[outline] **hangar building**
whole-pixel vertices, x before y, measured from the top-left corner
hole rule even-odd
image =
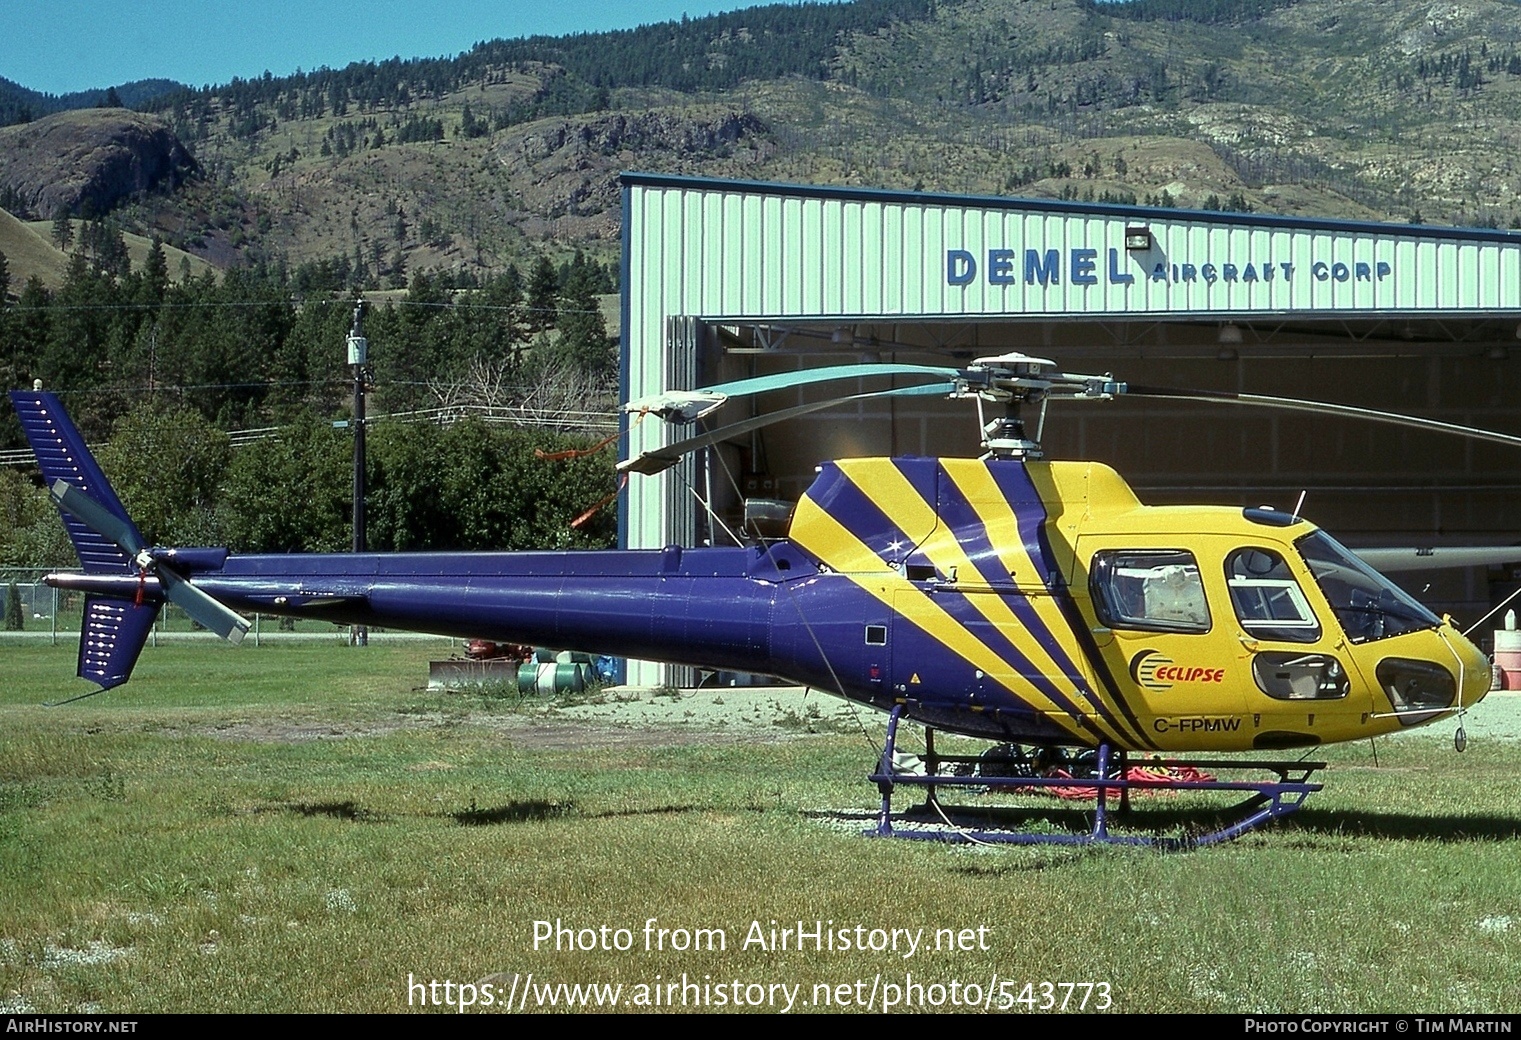
[[[623,192],[621,399],[800,368],[874,361],[963,366],[977,358],[1017,351],[1053,360],[1063,369],[1148,384],[1315,399],[1521,434],[1517,355],[1521,353],[1521,233],[1007,198],[978,197],[625,174]],[[1219,405],[1122,399],[1053,405],[1042,438],[1048,456],[1110,463],[1151,505],[1194,502],[1295,507],[1352,546],[1495,544],[1521,542],[1521,449],[1342,418]],[[928,396],[856,401],[765,428],[653,476],[631,474],[620,505],[620,543],[629,549],[725,542],[744,524],[746,498],[753,518],[797,500],[821,460],[862,455],[976,455],[980,433],[971,404]],[[1472,621],[1521,580],[1521,570],[1473,568],[1422,577],[1412,588],[1432,607]],[[866,388],[856,384],[780,391],[717,413],[720,423]],[[680,439],[698,429],[624,418],[623,459]],[[693,684],[692,673],[631,662],[630,682]]]

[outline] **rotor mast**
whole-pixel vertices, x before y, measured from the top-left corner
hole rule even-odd
[[[1125,391],[1125,384],[1116,382],[1111,375],[1095,376],[1060,372],[1053,361],[1015,353],[977,359],[957,379],[953,397],[976,397],[985,458],[1044,458],[1041,441],[1047,404],[1053,398],[1107,400]],[[1039,406],[1033,438],[1028,434],[1023,412],[1026,405]],[[987,422],[983,402],[1003,405],[1003,414]]]

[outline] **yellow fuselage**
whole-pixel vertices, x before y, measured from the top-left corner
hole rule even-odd
[[[1362,739],[1439,718],[1481,699],[1490,686],[1490,665],[1477,647],[1308,522],[1265,509],[1143,506],[1116,472],[1102,464],[999,459],[864,459],[828,463],[795,514],[789,540],[819,563],[825,578],[795,594],[792,613],[806,612],[811,596],[820,596],[849,646],[851,618],[861,618],[865,637],[827,673],[851,695],[885,707],[902,704],[909,716],[936,728],[1015,742],[1109,746],[1145,752],[1266,750]],[[867,677],[852,690],[848,659]]]
[[[1191,506],[1144,507],[1115,471],[1098,463],[1027,463],[1048,510],[1047,533],[1053,552],[1068,555],[1069,590],[1089,628],[1101,659],[1153,742],[1166,751],[1233,750],[1332,743],[1394,732],[1479,701],[1491,686],[1490,661],[1449,622],[1376,639],[1350,636],[1296,543],[1316,528],[1292,517],[1273,523],[1254,521],[1240,508]],[[1103,617],[1103,599],[1092,574],[1101,553],[1134,553],[1146,550],[1187,553],[1197,560],[1205,610],[1201,617],[1197,595],[1173,607],[1180,631],[1159,631]],[[1266,549],[1285,565],[1317,628],[1298,630],[1244,622],[1225,562],[1244,549]],[[1380,665],[1393,659],[1428,663],[1451,674],[1457,697],[1446,710],[1414,711],[1379,681]],[[1338,663],[1346,681],[1318,689],[1313,672],[1294,662],[1314,658]]]

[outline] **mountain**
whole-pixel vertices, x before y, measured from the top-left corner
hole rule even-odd
[[[162,95],[187,89],[183,84],[167,79],[152,79],[133,81],[114,86],[59,95],[52,95],[32,90],[0,76],[0,127],[26,122],[53,113],[75,109],[101,107],[107,102],[109,93],[113,90],[122,107],[137,107],[145,105]]]
[[[67,258],[43,233],[21,221],[7,211],[0,209],[0,252],[6,257],[12,292],[18,296],[27,280],[34,277],[50,288],[57,288],[64,280]]]
[[[12,213],[37,217],[109,212],[120,200],[155,189],[170,190],[196,170],[194,160],[162,119],[120,108],[97,108],[62,112],[29,123],[0,128],[0,189]]]
[[[160,94],[144,104],[195,154],[203,174],[171,194],[138,197],[117,214],[129,229],[158,234],[221,265],[265,258],[296,264],[341,260],[344,269],[395,282],[420,269],[476,274],[548,251],[563,257],[578,247],[606,262],[618,250],[618,171],[636,169],[755,179],[1256,210],[1269,213],[1498,226],[1521,226],[1521,5],[1515,0],[1296,0],[878,0],[858,3],[775,5],[619,32],[486,42],[454,58],[395,60]]]

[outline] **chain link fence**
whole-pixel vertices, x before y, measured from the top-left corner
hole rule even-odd
[[[0,619],[0,639],[51,640],[54,644],[77,641],[83,622],[85,593],[52,588],[43,581],[47,574],[65,572],[60,568],[0,568]],[[352,639],[352,627],[315,620],[301,620],[272,615],[256,614],[248,617],[253,626],[245,638],[255,645],[287,639],[324,640],[348,646]],[[191,619],[179,607],[166,603],[161,607],[149,644],[155,646],[160,639],[218,639]],[[368,640],[429,640],[454,645],[460,641],[426,634],[368,629]]]

